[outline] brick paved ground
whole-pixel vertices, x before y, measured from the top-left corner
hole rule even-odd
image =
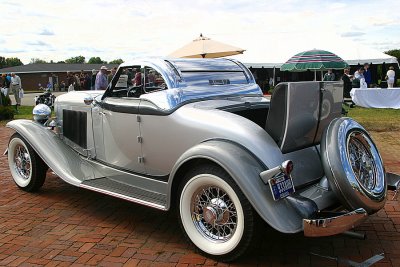
[[[228,266],[208,259],[196,254],[184,239],[173,213],[167,213],[74,187],[65,183],[49,172],[44,186],[38,194],[26,193],[17,189],[10,175],[6,157],[0,156],[0,266],[85,266],[89,265],[110,266]],[[290,235],[281,234],[266,227],[260,234],[260,238],[248,254],[230,266],[338,266],[336,261],[311,255],[313,253],[349,259],[360,262],[378,253],[385,252],[385,258],[375,266],[400,266],[400,200],[394,201],[389,200],[383,210],[372,216],[356,230],[367,232],[367,240],[357,240],[342,236],[323,238],[304,238],[302,234]],[[400,173],[400,144],[398,132],[372,133],[383,156],[388,171]],[[5,150],[11,130],[0,126],[0,153]]]

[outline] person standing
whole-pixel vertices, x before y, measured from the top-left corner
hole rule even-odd
[[[113,69],[112,67],[110,74],[108,76],[108,83],[110,83],[115,74],[117,70],[117,69],[115,66]]]
[[[19,76],[14,73],[11,73],[10,88],[14,95],[16,103],[16,107],[20,106],[21,105],[20,92],[20,91],[22,87],[21,80]]]
[[[350,92],[352,89],[352,81],[353,77],[354,76],[350,75],[350,69],[346,68],[345,70],[344,68],[344,73],[342,77],[343,85],[343,98],[351,98],[350,93]],[[354,107],[354,105],[355,105],[353,101],[351,101],[350,108]],[[345,111],[342,107],[342,112],[344,111],[345,113]]]
[[[91,90],[91,75],[90,77],[89,73],[85,73],[84,83],[83,86],[83,90]]]
[[[97,71],[94,69],[92,70],[91,79],[90,86],[90,90],[95,90],[95,83]]]
[[[67,71],[67,85],[68,91],[74,91],[75,89],[75,79],[73,75],[70,71]]]
[[[387,70],[386,78],[388,86],[388,88],[392,88],[394,87],[395,75],[394,67],[392,66],[390,66],[388,72]]]
[[[335,75],[332,71],[332,69],[328,69],[328,72],[324,75],[323,80],[324,81],[335,81]]]
[[[75,73],[75,75],[73,75],[75,80],[75,83],[74,90],[78,91],[82,89],[81,88],[80,77],[78,73]]]
[[[372,75],[370,69],[369,70],[370,65],[367,63],[365,63],[364,66],[364,78],[367,85],[367,87],[371,87],[372,79]]]
[[[149,87],[153,87],[155,83],[155,77],[154,70],[150,70],[148,76],[147,75],[147,80],[146,84],[147,83]]]
[[[359,67],[354,74],[352,82],[352,87],[355,88],[365,88],[366,86],[365,79],[363,73],[364,73],[364,69],[363,67]]]
[[[8,89],[7,90],[6,96],[8,96],[10,93],[11,76],[10,74],[6,74],[4,78],[4,82],[3,86]]]
[[[138,69],[137,67],[136,72],[134,79],[134,86],[138,86],[142,85],[142,80],[141,71],[139,67]]]
[[[95,90],[104,90],[106,89],[108,85],[107,74],[107,68],[104,66],[102,66],[96,76],[95,85]]]
[[[350,98],[350,92],[352,88],[352,80],[353,76],[351,74],[350,76],[350,71],[347,67],[347,69],[344,69],[344,73],[342,77],[343,85],[343,97],[346,98]]]

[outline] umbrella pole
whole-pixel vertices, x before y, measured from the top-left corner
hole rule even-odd
[[[316,70],[314,70],[314,81],[316,81]]]
[[[321,69],[321,81],[323,81],[323,71]]]

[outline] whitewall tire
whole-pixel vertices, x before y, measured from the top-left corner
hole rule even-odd
[[[181,186],[179,200],[179,214],[182,227],[188,239],[203,253],[210,257],[223,261],[230,261],[240,256],[245,251],[251,240],[254,226],[253,211],[252,207],[239,188],[229,175],[221,169],[212,165],[204,165],[197,168],[192,172],[187,175]]]
[[[10,140],[8,146],[8,159],[10,171],[13,179],[17,186],[23,190],[29,192],[37,191],[44,183],[47,169],[46,165],[43,161],[26,141],[26,140],[17,133],[10,137]]]

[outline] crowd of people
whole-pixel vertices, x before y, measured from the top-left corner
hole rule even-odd
[[[23,92],[22,89],[22,83],[20,77],[14,73],[9,73],[11,74],[5,74],[1,75],[1,79],[0,82],[2,89],[1,94],[2,94],[7,97],[12,92],[15,98],[16,106],[17,107],[21,105],[21,100]]]
[[[109,73],[106,66],[102,66],[99,71],[93,70],[91,74],[82,72],[80,74],[76,73],[67,72],[67,83],[61,80],[61,90],[66,87],[69,91],[74,90],[78,91],[81,90],[105,90],[115,74],[117,70],[117,67],[112,68]],[[141,73],[141,69],[133,69],[131,70],[126,70],[128,78],[128,83],[137,86],[141,85],[142,80]],[[155,74],[148,73],[148,79],[150,80]]]
[[[363,67],[358,68],[352,76],[350,73],[350,69],[346,68],[342,77],[343,84],[344,88],[344,97],[350,97],[350,92],[352,88],[360,88],[364,89],[373,87],[371,71],[369,69],[369,64],[365,63]],[[390,66],[386,74],[385,79],[387,83],[387,88],[393,88],[395,81],[395,74],[394,67]],[[327,80],[324,76],[324,80]]]

